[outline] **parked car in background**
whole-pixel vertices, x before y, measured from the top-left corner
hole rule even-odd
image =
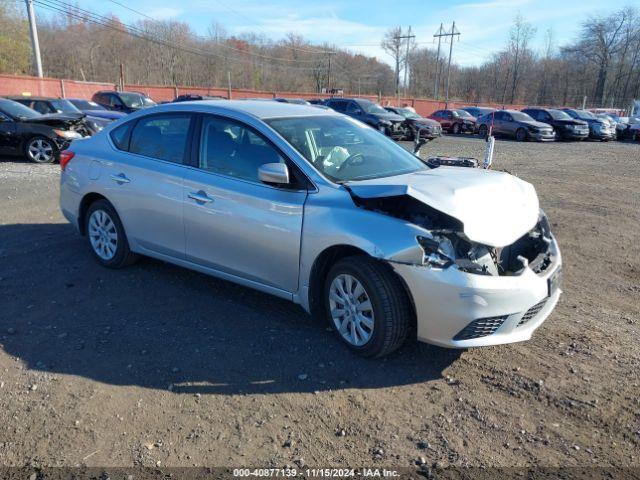
[[[331,98],[326,100],[324,104],[334,110],[352,117],[369,125],[395,140],[400,140],[407,137],[410,132],[406,126],[404,117],[388,111],[379,105],[367,99],[355,98]]]
[[[216,95],[205,95],[188,93],[186,94],[182,94],[176,97],[172,102],[196,101],[207,100],[226,100],[227,98],[222,96]]]
[[[107,109],[127,113],[131,113],[141,109],[157,105],[154,101],[143,93],[137,92],[102,91],[97,91],[92,97],[92,101],[101,105]]]
[[[90,134],[94,134],[101,130],[110,121],[96,116],[87,115],[78,109],[73,103],[66,99],[47,97],[17,96],[7,96],[7,98],[20,103],[44,115],[57,114],[61,113],[82,118],[86,131],[82,131],[83,135]]]
[[[304,105],[311,105],[309,104],[311,103],[304,99],[300,98],[289,98],[277,97],[279,98],[274,98],[275,101],[282,103],[286,103]]]
[[[20,103],[8,99],[0,98],[0,154],[22,156],[36,163],[51,163],[57,160],[61,151],[68,147],[72,140],[79,139],[88,136],[83,120],[84,115],[64,114],[59,113],[44,115]]]
[[[142,254],[269,293],[300,304],[305,310],[326,320],[343,344],[362,356],[379,357],[394,351],[412,334],[420,340],[455,349],[526,341],[553,311],[561,295],[561,254],[532,184],[503,172],[459,167],[431,167],[400,146],[362,124],[330,110],[275,102],[232,101],[200,103],[172,103],[136,113],[92,138],[73,145],[61,163],[60,206],[65,218],[83,234],[95,260],[107,268],[123,268]]]
[[[562,110],[537,107],[527,107],[521,111],[527,114],[535,120],[553,126],[557,139],[572,140],[583,140],[589,137],[589,126],[587,122],[578,119],[574,119]]]
[[[519,141],[533,140],[538,141],[553,141],[555,138],[555,133],[552,126],[535,120],[527,114],[516,110],[500,110],[484,116],[480,118],[478,128],[479,135],[483,137],[487,137],[491,128],[493,136],[503,136],[513,138]]]
[[[428,117],[440,123],[444,131],[455,134],[464,133],[474,133],[476,129],[476,118],[464,110],[456,110],[446,109],[436,111]]]
[[[385,107],[386,110],[392,113],[397,114],[405,118],[405,124],[409,132],[407,139],[414,139],[419,131],[420,133],[420,137],[431,140],[441,136],[442,134],[442,128],[439,122],[428,118],[422,117],[413,110],[405,107]]]
[[[114,121],[127,115],[122,112],[111,111],[106,109],[102,106],[90,100],[75,98],[68,98],[67,100],[83,113],[89,116],[100,118],[111,121]]]
[[[573,118],[587,122],[589,126],[589,138],[604,141],[615,139],[616,135],[615,127],[611,125],[609,121],[597,118],[594,114],[586,110],[563,108],[562,111],[563,111]]]
[[[469,114],[477,119],[482,116],[488,114],[497,110],[497,109],[489,107],[469,106],[471,107],[463,107],[458,110],[463,110],[469,113]]]

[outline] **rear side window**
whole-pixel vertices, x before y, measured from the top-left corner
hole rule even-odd
[[[110,132],[110,136],[112,140],[116,147],[120,150],[126,151],[128,149],[129,139],[129,134],[132,126],[132,122],[129,122],[116,128]]]
[[[183,163],[186,157],[187,143],[192,116],[188,114],[172,114],[170,115],[155,115],[141,118],[136,124],[131,133],[131,138],[129,144],[129,152],[175,163]]]

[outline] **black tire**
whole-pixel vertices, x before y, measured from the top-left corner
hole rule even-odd
[[[92,203],[87,210],[84,219],[84,227],[87,243],[95,259],[102,265],[109,268],[117,269],[125,267],[135,262],[140,257],[136,254],[131,252],[123,225],[116,211],[109,201],[101,199]],[[113,257],[109,259],[102,258],[93,246],[91,240],[89,221],[93,213],[99,211],[106,213],[112,222],[117,236],[117,245]]]
[[[401,281],[389,266],[379,261],[363,255],[358,255],[344,258],[335,263],[331,268],[327,276],[323,291],[324,305],[327,319],[341,341],[356,353],[364,357],[382,357],[392,352],[401,346],[406,339],[413,323],[414,317],[410,299]],[[364,345],[356,346],[348,342],[338,331],[331,315],[329,301],[330,288],[334,279],[340,274],[347,274],[356,278],[364,287],[373,307],[374,327],[370,338]]]
[[[460,134],[461,132],[461,128],[459,123],[455,123],[452,128],[452,133],[455,134]]]
[[[478,132],[479,136],[486,139],[488,136],[488,127],[485,125],[483,124],[479,126]]]
[[[523,128],[518,128],[515,135],[516,140],[522,142],[526,141],[527,137],[527,133],[525,129]]]
[[[41,135],[38,135],[31,137],[24,142],[23,153],[26,159],[32,162],[40,164],[49,164],[58,160],[59,156],[59,151],[57,145],[50,139]],[[37,148],[38,144],[46,147],[50,153],[46,156],[35,154],[32,148]]]

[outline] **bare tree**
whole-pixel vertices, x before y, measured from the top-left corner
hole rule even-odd
[[[397,96],[399,92],[400,74],[401,67],[404,61],[403,50],[402,48],[403,42],[401,38],[402,34],[402,28],[398,26],[388,30],[383,39],[381,45],[385,52],[389,54],[393,58],[395,65],[395,93]]]
[[[514,103],[518,86],[522,75],[523,66],[530,57],[531,53],[529,49],[529,43],[535,33],[536,29],[529,23],[525,21],[520,14],[515,19],[512,27],[510,31],[509,50],[512,56],[512,70],[510,102]]]

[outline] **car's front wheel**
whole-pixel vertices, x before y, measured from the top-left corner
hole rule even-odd
[[[341,340],[352,350],[365,357],[379,357],[390,353],[400,347],[406,338],[412,323],[413,313],[408,295],[396,274],[386,264],[365,256],[352,256],[338,261],[330,270],[325,283],[324,294],[327,317]]]
[[[488,128],[487,126],[483,124],[482,126],[481,124],[478,130],[478,133],[481,138],[487,138],[488,136]]]
[[[85,231],[88,243],[96,259],[104,266],[111,268],[121,268],[132,263],[137,259],[137,255],[131,252],[123,225],[111,203],[103,199],[90,204],[85,216]]]
[[[57,159],[58,149],[53,141],[43,136],[34,136],[26,141],[24,149],[24,153],[26,158],[35,163],[45,164],[48,163],[52,163]]]
[[[527,138],[527,133],[525,129],[524,128],[520,128],[516,131],[516,135],[515,136],[517,141],[524,142]]]
[[[461,127],[459,123],[455,123],[453,126],[452,131],[453,134],[459,134],[461,131]]]

